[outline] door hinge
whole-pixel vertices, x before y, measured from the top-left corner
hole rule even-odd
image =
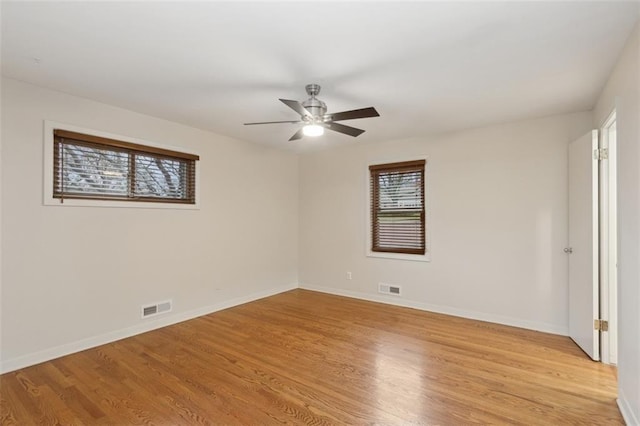
[[[608,148],[599,148],[594,150],[594,159],[597,160],[601,161],[602,160],[608,159]]]
[[[608,322],[607,320],[597,319],[595,320],[594,321],[594,329],[598,331],[608,331]]]

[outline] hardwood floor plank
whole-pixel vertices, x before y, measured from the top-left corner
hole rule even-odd
[[[574,424],[623,425],[616,403],[616,368],[591,361],[569,338],[521,329],[301,290],[295,290],[68,356],[0,376],[0,420],[2,425],[58,424],[89,425],[238,425],[301,424],[324,425],[353,424],[518,424],[527,425]]]

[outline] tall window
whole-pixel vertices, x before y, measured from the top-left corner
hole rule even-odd
[[[404,162],[369,166],[370,173],[372,244],[371,251],[376,252],[384,252],[425,255],[425,221],[424,180],[425,160]]]
[[[190,154],[73,132],[59,129],[54,129],[54,138],[53,197],[61,199],[90,199],[195,204],[195,169],[198,156]]]

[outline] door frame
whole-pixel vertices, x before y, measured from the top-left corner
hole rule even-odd
[[[600,255],[599,259],[600,273],[599,279],[600,283],[600,318],[608,321],[608,332],[601,332],[600,345],[601,359],[604,364],[617,364],[617,349],[618,345],[617,326],[617,309],[618,305],[617,288],[617,247],[618,241],[617,218],[617,177],[616,112],[615,108],[603,123],[600,129],[599,148],[608,150],[607,160],[599,162],[599,185],[600,199],[599,204],[600,216]]]

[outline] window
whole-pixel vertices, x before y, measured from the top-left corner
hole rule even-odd
[[[424,190],[425,160],[375,165],[369,166],[370,178],[371,222],[371,252],[379,252],[424,255],[426,250],[425,237],[425,205]]]
[[[197,155],[180,152],[59,129],[54,129],[53,164],[53,197],[59,199],[83,199],[150,202],[195,204],[196,161],[200,159]]]

